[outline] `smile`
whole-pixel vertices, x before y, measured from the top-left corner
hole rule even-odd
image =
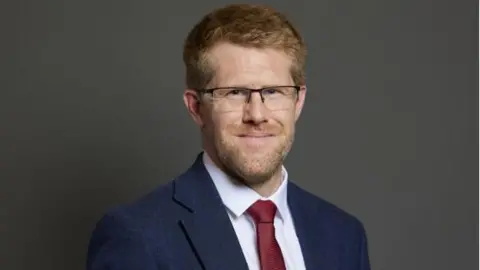
[[[260,138],[273,137],[273,134],[241,134],[243,135],[239,135],[238,137],[245,138]]]
[[[271,143],[275,137],[274,135],[270,134],[244,134],[246,135],[242,135],[238,136],[240,142],[241,142],[249,146],[253,146],[257,147],[262,145],[266,145]]]

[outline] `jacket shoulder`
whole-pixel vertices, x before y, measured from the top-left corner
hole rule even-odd
[[[173,187],[173,181],[161,185],[140,197],[130,202],[119,205],[111,208],[106,211],[105,216],[113,216],[120,217],[134,223],[140,223],[148,221],[150,219],[155,218],[155,219],[168,217],[172,213],[175,206],[172,201]]]

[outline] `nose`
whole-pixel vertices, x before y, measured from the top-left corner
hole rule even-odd
[[[265,105],[262,100],[260,93],[256,92],[252,93],[249,100],[250,101],[245,104],[245,108],[243,114],[243,122],[247,123],[258,124],[262,123],[267,121],[267,111]]]

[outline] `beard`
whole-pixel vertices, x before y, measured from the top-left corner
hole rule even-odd
[[[274,140],[265,145],[245,146],[240,142],[238,137],[233,136],[232,134],[238,134],[238,128],[232,127],[227,127],[226,132],[221,131],[213,135],[215,149],[218,158],[225,172],[236,180],[250,186],[262,184],[271,179],[280,169],[293,143],[294,137],[294,128],[290,133],[285,131],[280,127],[273,127],[255,128],[255,131],[263,131],[275,134]]]

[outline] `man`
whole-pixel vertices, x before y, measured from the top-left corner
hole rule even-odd
[[[132,204],[114,209],[102,218],[93,233],[88,253],[87,270],[155,270],[174,269],[241,270],[318,269],[369,270],[369,263],[365,232],[360,221],[336,207],[305,191],[289,180],[287,172],[282,163],[292,145],[295,131],[295,124],[299,117],[305,100],[306,90],[304,73],[306,48],[299,33],[283,15],[266,6],[241,4],[226,6],[207,15],[188,35],[184,49],[187,89],[184,93],[184,102],[191,116],[201,130],[203,151],[187,171],[172,181]]]

